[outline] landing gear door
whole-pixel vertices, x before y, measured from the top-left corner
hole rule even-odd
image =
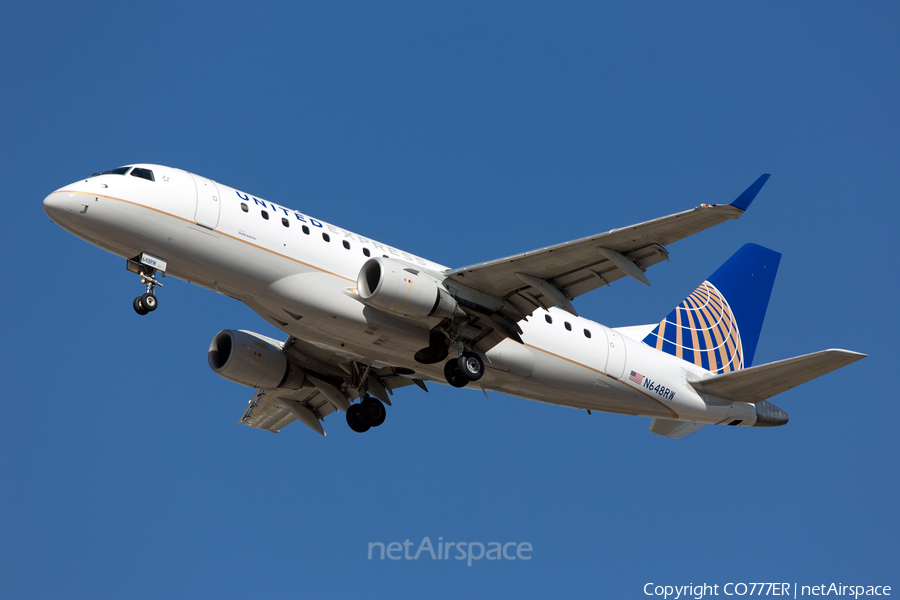
[[[196,175],[191,174],[195,184],[197,193],[197,200],[195,216],[195,222],[199,225],[210,229],[214,229],[218,226],[220,210],[220,199],[218,190],[216,184],[212,181]]]

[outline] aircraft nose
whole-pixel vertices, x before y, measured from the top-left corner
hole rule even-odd
[[[43,202],[43,207],[46,214],[55,222],[62,218],[65,218],[70,211],[73,203],[73,195],[70,193],[56,191],[52,193],[45,198]]]

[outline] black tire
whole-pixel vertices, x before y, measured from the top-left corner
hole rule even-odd
[[[362,420],[361,416],[362,408],[362,404],[353,404],[348,410],[346,416],[348,425],[354,432],[363,433],[369,430],[370,426]]]
[[[147,312],[151,312],[155,310],[158,306],[158,301],[153,294],[145,293],[140,298],[140,303]]]
[[[382,402],[372,397],[368,396],[360,403],[361,409],[359,414],[361,421],[372,427],[378,427],[385,421],[386,415],[386,409]]]
[[[133,307],[136,313],[143,316],[147,314],[148,310],[144,308],[141,301],[143,297],[136,297],[133,302]]]
[[[451,359],[445,364],[444,371],[445,377],[447,381],[451,386],[459,388],[464,387],[471,381],[465,377],[459,369],[458,359]]]
[[[484,363],[480,356],[473,352],[465,352],[458,360],[458,369],[463,376],[470,381],[477,381],[483,377],[485,368]]]

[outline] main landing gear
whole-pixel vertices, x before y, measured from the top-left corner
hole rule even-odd
[[[380,401],[370,396],[366,396],[360,403],[351,405],[346,414],[347,422],[350,428],[354,431],[359,433],[363,433],[367,431],[372,427],[377,427],[384,423],[386,416],[386,410],[384,404]]]
[[[156,257],[144,253],[137,257],[128,260],[126,266],[128,270],[140,275],[142,285],[146,285],[146,292],[142,295],[135,298],[133,302],[133,308],[138,315],[145,315],[155,310],[158,306],[158,300],[155,295],[155,286],[163,287],[155,276],[157,272],[165,275],[166,262]]]
[[[448,383],[455,387],[464,387],[470,382],[481,379],[485,371],[484,361],[481,355],[469,349],[469,345],[479,334],[478,330],[470,326],[466,319],[449,319],[430,331],[429,345],[415,353],[415,361],[424,364],[436,364],[451,356],[450,350],[454,347],[458,349],[457,358],[451,358],[444,364],[444,374]]]
[[[386,389],[377,375],[373,374],[371,365],[353,362],[347,370],[348,376],[346,387],[356,392],[351,397],[359,397],[361,401],[346,408],[346,419],[350,428],[357,433],[363,433],[374,427],[378,427],[383,424],[386,418],[386,412],[385,403],[391,405]]]
[[[451,359],[444,365],[444,373],[448,383],[452,386],[460,388],[465,386],[470,382],[479,380],[484,374],[485,367],[482,358],[476,353],[469,351],[465,351],[456,359]]]

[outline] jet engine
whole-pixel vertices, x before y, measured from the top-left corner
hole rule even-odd
[[[362,267],[358,276],[357,288],[360,299],[366,304],[387,312],[414,319],[426,319],[431,317],[444,318],[452,316],[458,309],[457,302],[443,287],[437,279],[406,263],[386,257],[370,258]]]
[[[285,388],[298,390],[304,382],[305,374],[300,367],[292,364],[283,350],[283,344],[270,338],[248,331],[223,330],[216,335],[209,346],[208,361],[211,368],[215,373],[231,381],[254,388],[273,389]]]

